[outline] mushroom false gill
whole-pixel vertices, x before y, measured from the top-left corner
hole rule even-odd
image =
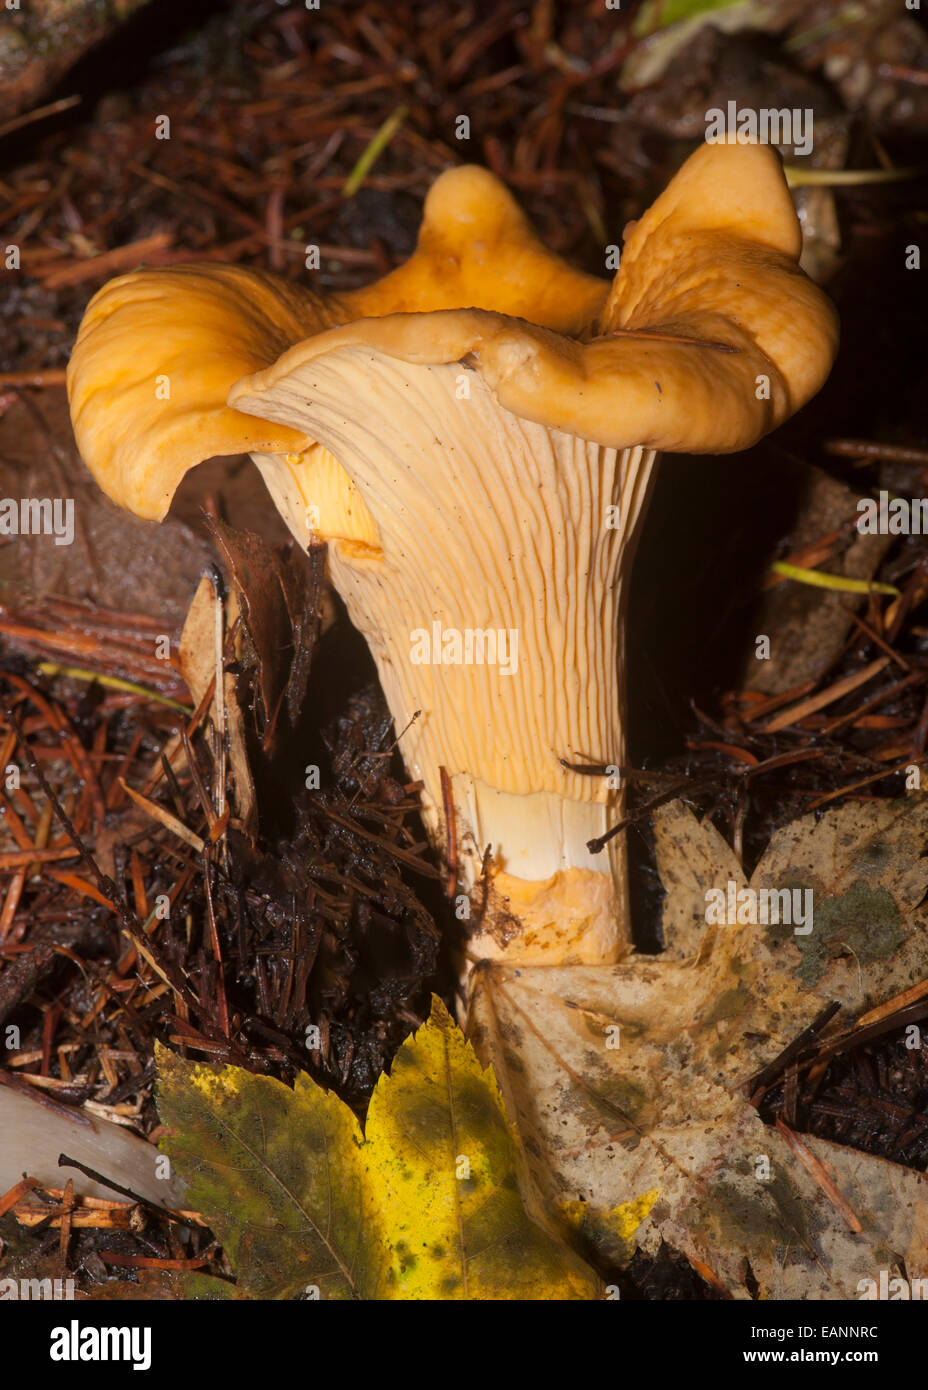
[[[464,166],[441,175],[428,195],[417,250],[406,264],[370,287],[327,300],[258,272],[205,265],[136,273],[106,285],[87,310],[68,373],[72,415],[82,455],[106,493],[143,516],[162,517],[185,470],[212,454],[249,451],[298,541],[328,540],[330,576],[374,654],[409,774],[423,782],[423,815],[432,842],[444,847],[443,771],[452,793],[461,886],[472,902],[469,956],[551,964],[612,961],[630,948],[621,840],[594,855],[586,846],[621,815],[622,793],[611,778],[574,772],[564,765],[623,765],[624,611],[634,544],[658,450],[719,453],[746,448],[804,404],[826,379],[838,335],[829,301],[799,270],[800,233],[776,154],[764,146],[702,146],[631,230],[613,284],[577,272],[543,248],[502,184],[483,170]]]

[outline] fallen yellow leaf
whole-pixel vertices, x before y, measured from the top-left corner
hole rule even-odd
[[[187,1202],[201,1212],[223,1244],[242,1291],[254,1297],[386,1300],[579,1300],[599,1297],[600,1280],[574,1251],[529,1216],[520,1195],[520,1153],[492,1071],[483,1069],[466,1039],[437,998],[428,1021],[399,1049],[390,1075],[380,1078],[371,1102],[364,1135],[350,1108],[302,1074],[292,1088],[238,1068],[187,1062],[158,1048],[158,1109],[170,1132],[161,1145],[187,1185]]]

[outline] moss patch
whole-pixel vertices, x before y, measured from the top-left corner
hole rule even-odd
[[[851,950],[861,964],[891,958],[906,939],[903,919],[891,895],[884,888],[872,888],[862,879],[857,879],[845,894],[826,898],[814,904],[813,931],[805,936],[795,934],[790,926],[770,926],[767,936],[773,946],[790,941],[798,948],[801,958],[796,972],[807,986],[814,986],[825,973],[831,961],[844,951]]]

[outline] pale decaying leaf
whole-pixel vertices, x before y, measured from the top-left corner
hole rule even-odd
[[[565,1243],[531,1219],[520,1195],[519,1150],[492,1073],[483,1071],[472,1049],[439,1001],[434,1000],[430,1019],[399,1049],[390,1075],[379,1079],[363,1133],[350,1109],[302,1074],[293,1087],[235,1068],[189,1063],[158,1049],[158,1110],[172,1133],[162,1144],[187,1186],[187,1200],[203,1214],[221,1241],[243,1292],[262,1298],[294,1297],[313,1288],[324,1299],[403,1300],[594,1299],[602,1292],[597,1277]],[[622,1211],[626,1235],[634,1229],[637,1212]]]
[[[76,1193],[97,1198],[113,1197],[110,1189],[78,1169],[60,1167],[58,1159],[63,1154],[133,1191],[160,1208],[177,1209],[183,1206],[181,1187],[161,1171],[162,1161],[156,1147],[130,1129],[81,1108],[63,1106],[47,1096],[8,1084],[0,1085],[0,1197],[27,1174],[47,1187],[62,1187],[71,1178]]]
[[[920,794],[899,800],[846,805],[827,813],[817,825],[810,815],[783,827],[773,838],[752,879],[752,886],[812,889],[814,896],[813,932],[799,937],[786,928],[768,928],[766,935],[776,961],[782,960],[823,997],[837,999],[855,1011],[870,1007],[922,980],[928,972],[928,911],[920,907],[928,888],[928,858],[923,857],[928,834],[928,800]]]
[[[862,1227],[856,1234],[776,1131],[764,1126],[742,1092],[742,1082],[776,1057],[832,998],[843,1002],[853,1016],[924,977],[928,913],[919,905],[928,885],[928,865],[921,857],[928,821],[928,805],[913,797],[905,801],[832,810],[817,825],[811,815],[777,832],[752,878],[751,887],[813,889],[812,932],[797,936],[791,927],[706,924],[706,890],[748,887],[734,855],[711,825],[701,824],[680,802],[661,809],[657,823],[658,861],[667,895],[663,922],[669,948],[662,958],[634,958],[614,967],[522,968],[483,965],[473,975],[468,1030],[482,1059],[494,1065],[510,1114],[515,1116],[533,1181],[550,1206],[583,1200],[598,1210],[659,1190],[637,1240],[650,1249],[663,1238],[706,1267],[734,1297],[750,1297],[754,1279],[763,1298],[856,1299],[859,1282],[924,1261],[928,1178],[892,1163],[807,1136],[802,1140],[829,1173]]]

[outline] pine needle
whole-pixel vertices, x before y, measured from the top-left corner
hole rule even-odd
[[[352,197],[358,190],[371,168],[398,131],[408,115],[408,107],[401,105],[382,123],[350,172],[342,190],[342,197]]]
[[[88,669],[46,661],[40,663],[38,668],[43,675],[53,677],[57,676],[97,683],[104,687],[141,696],[189,716],[192,712],[190,707],[133,682]]]
[[[789,188],[812,186],[825,187],[851,187],[898,182],[920,177],[925,173],[928,166],[913,166],[896,169],[866,170],[848,170],[806,169],[795,164],[784,164],[784,171]]]
[[[813,569],[807,569],[781,560],[771,565],[771,571],[783,577],[812,586],[835,591],[862,594],[873,592],[896,597],[900,596],[900,590],[892,585],[845,577]]]

